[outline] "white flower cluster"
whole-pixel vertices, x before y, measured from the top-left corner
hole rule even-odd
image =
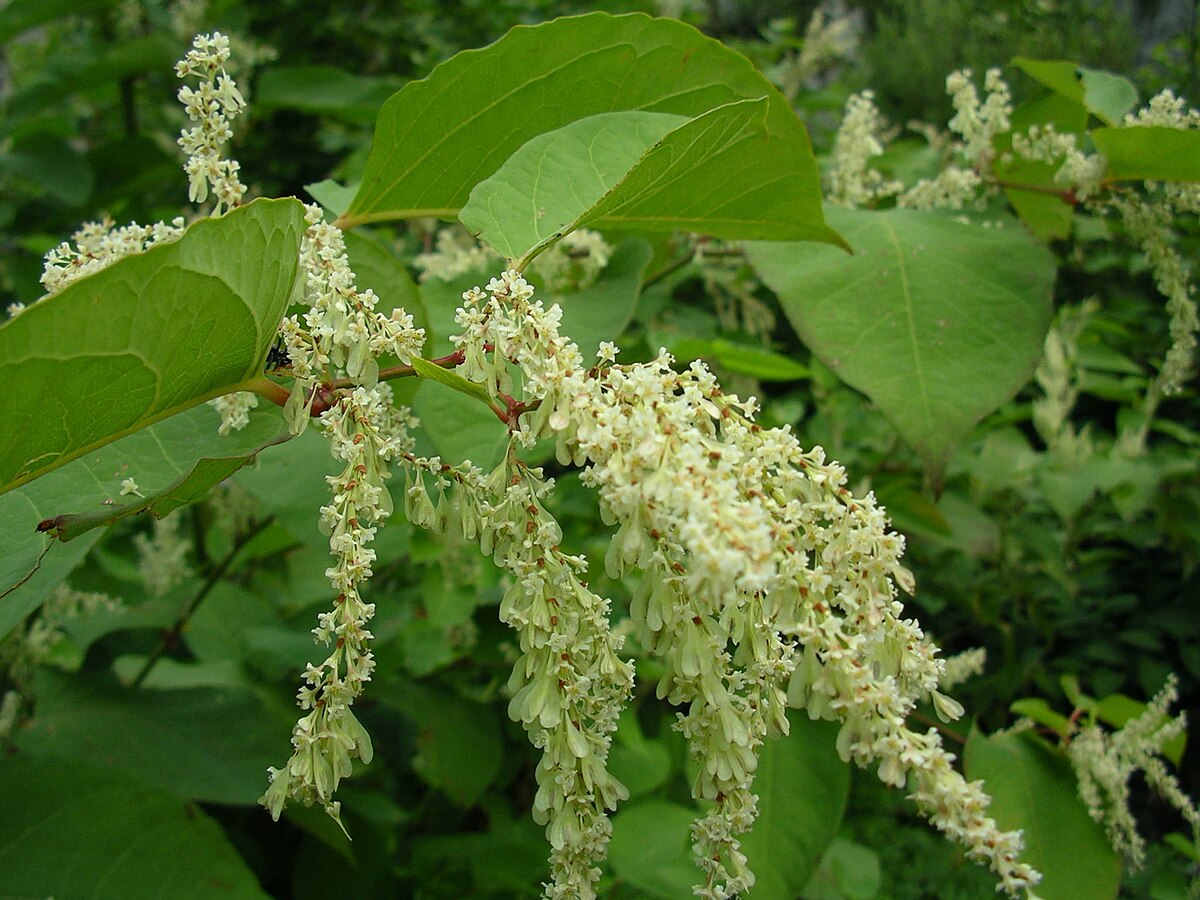
[[[216,409],[221,418],[221,423],[218,429],[218,434],[225,435],[232,430],[240,430],[249,424],[249,412],[258,406],[258,396],[249,392],[239,391],[212,399],[208,403]]]
[[[986,171],[992,156],[992,143],[996,136],[1010,130],[1012,109],[1011,93],[998,68],[991,68],[985,72],[984,89],[987,96],[981,103],[969,69],[953,72],[947,77],[946,88],[956,112],[949,122],[948,127],[963,138],[965,156]]]
[[[828,177],[827,197],[831,202],[852,208],[866,206],[882,198],[895,195],[903,190],[903,183],[896,180],[888,180],[877,170],[870,166],[870,160],[881,155],[885,150],[880,136],[885,127],[881,114],[875,105],[873,92],[868,90],[850,96],[846,103],[844,116],[836,134]]]
[[[984,177],[991,171],[993,159],[993,141],[998,134],[1008,131],[1011,126],[1011,94],[998,69],[989,69],[985,75],[984,87],[986,96],[981,102],[969,69],[954,72],[947,78],[946,87],[956,112],[947,126],[963,140],[951,142],[948,149],[965,161],[965,166],[949,164],[933,179],[922,179],[898,197],[897,206],[924,210],[939,208],[960,209],[971,203],[978,204],[991,190]]]
[[[179,530],[181,518],[176,512],[163,518],[153,520],[151,537],[141,534],[134,537],[134,545],[137,551],[139,572],[150,596],[163,596],[188,577],[192,571],[186,559],[192,543],[180,535]]]
[[[1128,126],[1154,126],[1178,129],[1191,129],[1200,128],[1200,110],[1189,108],[1185,99],[1176,95],[1169,87],[1153,97],[1145,107],[1125,117],[1124,124]]]
[[[944,670],[939,681],[939,689],[947,690],[972,678],[979,675],[984,671],[987,654],[985,648],[974,648],[944,659]]]
[[[83,224],[72,236],[74,244],[63,242],[46,254],[41,282],[48,294],[55,294],[70,284],[106,267],[122,257],[143,251],[154,244],[176,240],[183,234],[184,218],[176,217],[169,225],[161,222],[143,226],[135,222],[118,228],[111,219]]]
[[[1079,149],[1077,137],[1073,134],[1057,132],[1051,124],[1040,126],[1033,126],[1025,133],[1014,133],[1012,146],[1015,153],[1024,159],[1060,164],[1054,176],[1056,183],[1072,190],[1076,198],[1081,201],[1089,200],[1100,193],[1107,166],[1106,160],[1102,155],[1086,153]]]
[[[321,614],[313,635],[332,650],[319,666],[308,665],[296,702],[305,713],[292,730],[293,755],[282,769],[269,768],[270,786],[260,801],[277,820],[288,798],[310,805],[319,802],[330,816],[340,823],[340,803],[332,798],[342,778],[351,774],[353,758],[368,764],[374,756],[370,738],[350,708],[374,670],[374,658],[367,646],[373,635],[366,628],[375,606],[362,600],[360,586],[371,577],[375,553],[369,546],[381,521],[392,513],[392,500],[384,481],[389,477],[388,462],[409,449],[404,414],[392,407],[390,388],[385,384],[369,389],[357,387],[320,415],[321,430],[331,439],[332,456],[346,465],[338,475],[326,476],[334,497],[321,511],[321,528],[329,537],[330,552],[336,563],[325,572],[337,594],[333,610]]]
[[[347,256],[341,230],[324,222],[320,206],[306,206],[307,227],[299,255],[305,276],[305,297],[311,308],[301,318],[296,316],[284,319],[280,326],[295,378],[291,399],[286,410],[295,433],[304,430],[319,382],[334,372],[344,372],[353,382],[372,390],[377,385],[379,371],[377,356],[391,354],[406,364],[419,354],[425,338],[424,330],[414,328],[412,316],[397,306],[388,317],[376,311],[378,298],[372,290],[357,290]]]
[[[900,786],[913,776],[917,801],[936,826],[964,844],[970,857],[987,861],[1010,894],[1037,882],[1038,874],[1018,860],[1020,835],[1001,832],[985,813],[987,797],[955,771],[936,731],[914,734],[904,723],[918,700],[928,694],[943,717],[958,717],[963,708],[936,689],[944,667],[914,621],[902,617],[892,580],[911,587],[911,575],[898,563],[904,540],[886,529],[886,518],[871,496],[856,500],[844,486],[845,473],[818,449],[805,453],[788,430],[765,430],[751,421],[756,404],[725,395],[701,363],[679,374],[666,353],[649,363],[617,367],[612,344],[601,345],[599,365],[586,370],[577,347],[558,333],[559,308],[544,309],[523,277],[509,270],[481,290],[468,291],[458,320],[465,332],[455,340],[465,355],[458,372],[500,397],[513,389],[509,363],[521,368],[525,393],[516,438],[525,444],[553,434],[560,462],[588,466],[582,477],[599,491],[605,520],[619,524],[605,562],[613,575],[637,568],[645,574],[631,612],[641,631],[641,642],[670,664],[658,695],[687,708],[677,722],[700,766],[693,790],[711,809],[693,828],[697,861],[706,874],[699,896],[729,899],[754,884],[737,839],[753,824],[757,799],[751,790],[758,748],[769,734],[786,733],[788,699],[815,717],[840,718],[839,752],[862,765],[878,762],[881,779]]]
[[[1077,350],[1080,336],[1100,304],[1094,298],[1079,305],[1060,310],[1047,332],[1043,345],[1043,355],[1035,371],[1035,378],[1044,395],[1034,399],[1032,406],[1033,423],[1039,435],[1050,449],[1058,451],[1066,458],[1081,462],[1093,451],[1087,429],[1077,431],[1070,417],[1079,395],[1081,374]]]
[[[1186,794],[1161,757],[1164,745],[1186,732],[1186,717],[1182,713],[1172,719],[1168,711],[1178,698],[1178,681],[1173,674],[1142,713],[1125,723],[1123,727],[1108,734],[1095,724],[1084,727],[1071,737],[1065,750],[1077,776],[1079,794],[1093,819],[1104,825],[1114,849],[1124,854],[1133,868],[1139,868],[1145,859],[1145,842],[1137,830],[1137,824],[1129,807],[1130,779],[1141,771],[1147,784],[1179,811],[1192,830],[1194,840],[1200,844],[1200,810]]]
[[[210,184],[217,199],[213,213],[217,214],[239,204],[246,190],[237,177],[239,167],[237,161],[221,159],[220,149],[231,135],[229,121],[241,112],[245,104],[234,82],[225,72],[223,66],[229,56],[229,40],[217,31],[210,35],[196,35],[191,51],[175,66],[178,78],[195,77],[201,80],[198,88],[182,87],[178,95],[190,119],[198,124],[182,131],[179,144],[189,156],[184,168],[190,181],[189,195],[192,202],[202,202],[207,198]],[[152,245],[175,240],[183,234],[185,221],[177,216],[169,224],[161,222],[143,226],[136,222],[116,228],[111,220],[84,224],[73,236],[74,246],[66,241],[47,253],[41,282],[48,294],[54,294],[81,278],[100,270],[125,256],[143,251]],[[15,308],[9,314],[17,314],[21,308]]]
[[[234,81],[226,72],[224,66],[230,56],[229,39],[218,31],[208,35],[196,35],[193,48],[176,66],[177,78],[198,78],[198,87],[182,86],[177,94],[189,119],[198,124],[183,130],[178,142],[188,157],[184,169],[189,179],[189,199],[196,203],[205,203],[211,190],[215,199],[214,216],[240,205],[246,189],[238,177],[240,166],[236,160],[222,158],[222,147],[232,136],[230,122],[244,110],[246,104]]]
[[[452,226],[439,230],[436,236],[434,250],[416,255],[414,263],[422,282],[436,278],[443,281],[449,281],[468,272],[484,269],[499,261],[501,256],[489,247],[475,240],[464,228]]]
[[[468,464],[453,470],[434,459],[410,458],[406,513],[412,522],[440,533],[451,527],[479,544],[512,579],[500,604],[500,619],[518,632],[520,652],[509,681],[509,716],[523,725],[543,756],[536,770],[538,789],[533,805],[534,820],[545,827],[551,850],[551,881],[544,886],[547,900],[593,900],[601,872],[596,863],[604,857],[612,829],[607,814],[629,793],[607,770],[607,757],[620,712],[633,687],[632,665],[617,656],[622,641],[609,626],[610,602],[590,591],[580,577],[586,572],[586,560],[561,551],[562,529],[541,503],[554,484],[511,454],[488,476]],[[433,479],[439,492],[436,505],[426,491],[425,477]],[[453,502],[445,493],[451,477],[461,486]],[[520,297],[519,281],[508,285]]]
[[[394,511],[387,485],[390,461],[412,449],[407,429],[415,422],[407,409],[394,407],[390,385],[379,382],[378,355],[393,354],[406,364],[419,354],[425,336],[403,309],[396,308],[389,317],[375,311],[377,298],[371,290],[358,291],[340,230],[323,222],[320,207],[309,206],[306,211],[307,229],[300,248],[309,312],[283,320],[282,327],[296,382],[284,412],[296,434],[305,428],[319,390],[328,406],[319,415],[320,430],[331,440],[331,454],[345,465],[339,474],[326,477],[332,491],[332,502],[321,509],[321,528],[328,536],[334,564],[325,572],[337,596],[332,610],[321,614],[313,634],[332,651],[319,666],[309,666],[296,699],[304,714],[293,729],[293,755],[282,769],[269,768],[271,784],[260,801],[277,820],[287,799],[320,804],[340,825],[340,803],[332,798],[340,780],[351,773],[353,758],[368,764],[373,754],[370,738],[351,710],[375,666],[367,645],[372,636],[366,627],[375,606],[362,600],[361,587],[371,577],[375,551],[369,547],[382,521]],[[344,374],[355,387],[333,390],[332,380]]]
[[[531,272],[539,278],[547,291],[554,293],[566,293],[580,290],[593,284],[610,259],[612,248],[597,231],[579,229],[568,234],[535,258],[530,265]],[[466,230],[459,227],[449,227],[438,231],[434,251],[418,255],[414,261],[423,282],[434,278],[447,282],[466,273],[492,267],[503,259],[501,255],[489,247],[475,240]]]

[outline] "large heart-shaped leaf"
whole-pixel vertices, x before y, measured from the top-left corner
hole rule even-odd
[[[93,451],[42,478],[0,496],[0,518],[7,530],[5,553],[0,554],[0,638],[42,602],[52,589],[78,564],[101,532],[97,530],[63,545],[37,529],[40,522],[63,517],[58,523],[64,538],[75,538],[96,526],[151,508],[161,516],[183,503],[192,502],[286,434],[283,423],[276,410],[253,411],[248,427],[224,437],[217,433],[219,418],[211,408],[195,408]],[[133,478],[144,497],[120,494],[123,480]]]
[[[218,824],[194,804],[168,792],[147,787],[104,766],[103,762],[45,761],[19,755],[0,762],[0,791],[13,814],[0,817],[0,894],[9,897],[85,897],[91,900],[127,900],[134,897],[169,897],[175,900],[256,900],[267,897]]]
[[[304,211],[296,200],[258,200],[225,216],[196,222],[181,239],[123,259],[41,301],[0,327],[0,381],[11,387],[0,432],[0,494],[99,447],[205,400],[228,392],[259,373],[296,280]]]
[[[921,457],[936,482],[950,454],[976,422],[1010,398],[1027,381],[1040,355],[1051,312],[1051,291],[1056,269],[1053,255],[1008,217],[984,226],[952,215],[897,209],[879,212],[830,208],[828,219],[849,241],[856,255],[813,244],[754,243],[747,246],[750,260],[764,282],[779,296],[784,312],[805,343],[848,384],[868,395]]]
[[[989,737],[973,730],[964,750],[964,768],[968,779],[982,779],[993,800],[989,812],[1003,829],[1022,829],[1026,848],[1022,858],[1044,875],[1035,892],[1047,900],[1067,900],[1078,897],[1115,898],[1121,882],[1121,860],[1110,846],[1100,825],[1093,821],[1077,795],[1075,778],[1066,760],[1029,734],[999,734]]]
[[[364,177],[354,201],[338,222],[344,227],[372,221],[428,216],[453,217],[463,208],[473,187],[491,175],[530,139],[592,115],[633,110],[697,117],[735,101],[767,97],[765,129],[777,148],[801,159],[792,188],[799,199],[790,212],[796,226],[809,226],[811,239],[838,241],[821,220],[818,172],[805,129],[778,91],[743,57],[681,22],[636,14],[613,16],[598,12],[528,27],[519,26],[488,48],[461,53],[437,68],[428,78],[405,86],[381,108]]]

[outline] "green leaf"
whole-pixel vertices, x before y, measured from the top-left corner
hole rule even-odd
[[[1070,732],[1072,727],[1068,718],[1053,710],[1046,699],[1040,697],[1016,699],[1009,706],[1010,711],[1020,716],[1026,717],[1041,725],[1051,729],[1065,738]]]
[[[42,671],[35,680],[36,714],[18,736],[16,745],[29,756],[103,762],[110,769],[124,773],[142,783],[181,796],[214,803],[253,805],[266,788],[266,766],[279,762],[287,750],[288,723],[270,716],[258,700],[247,692],[211,689],[175,690],[122,689],[109,684],[87,683]]]
[[[1107,125],[1117,125],[1137,103],[1137,90],[1127,78],[1099,70],[1085,68],[1068,61],[1035,60],[1016,56],[1011,63],[1048,88],[1081,105]]]
[[[964,766],[967,779],[984,779],[984,788],[993,798],[989,811],[1003,829],[1023,829],[1025,850],[1021,858],[1042,873],[1043,880],[1035,892],[1046,900],[1071,900],[1082,897],[1099,899],[1116,897],[1121,879],[1121,860],[1109,845],[1102,827],[1091,819],[1077,795],[1075,777],[1066,759],[1029,734],[999,734],[988,738],[976,730],[972,732],[964,750]]]
[[[672,344],[669,349],[681,362],[703,357],[734,373],[769,382],[779,382],[794,381],[808,378],[811,370],[787,356],[760,345],[739,343],[721,338],[710,340],[687,339]]]
[[[879,212],[829,208],[829,222],[848,238],[856,255],[812,244],[751,243],[746,246],[750,261],[764,282],[779,296],[785,314],[807,346],[846,383],[868,395],[920,456],[936,483],[953,449],[979,420],[1012,397],[1029,378],[1039,358],[1051,311],[1051,290],[1056,269],[1053,255],[1010,219],[1001,219],[992,227],[967,223],[954,216],[897,209]]]
[[[360,191],[340,224],[346,227],[364,222],[425,216],[454,217],[465,205],[472,189],[533,138],[590,116],[633,110],[696,117],[735,101],[767,97],[766,133],[797,160],[796,183],[788,186],[800,200],[792,211],[793,221],[810,225],[812,239],[837,241],[837,237],[824,227],[819,207],[819,176],[804,127],[775,88],[745,58],[678,21],[635,14],[616,16],[598,12],[532,26],[518,26],[488,48],[461,53],[436,68],[428,78],[406,85],[381,108]]]
[[[463,394],[491,405],[491,400],[485,388],[479,384],[468,380],[451,369],[445,368],[427,360],[415,357],[412,361],[412,367],[419,377],[439,383]]]
[[[347,186],[331,179],[326,179],[316,183],[305,185],[305,191],[328,212],[336,216],[342,214],[349,206],[358,189],[358,184]]]
[[[127,900],[139,897],[169,897],[173,900],[211,900],[217,898],[256,900],[267,897],[218,824],[194,804],[168,792],[151,788],[105,766],[103,762],[45,761],[18,755],[0,761],[0,794],[15,814],[0,817],[0,893],[9,897],[85,897],[91,900]]]
[[[998,136],[995,149],[1002,156],[996,163],[996,175],[1005,185],[1005,195],[1023,221],[1038,238],[1043,240],[1062,239],[1070,235],[1074,217],[1074,207],[1060,196],[1063,186],[1056,183],[1057,164],[1024,159],[1012,153],[1007,161],[1002,157],[1011,147],[1011,134],[1028,131],[1032,127],[1050,125],[1060,134],[1070,133],[1082,137],[1088,118],[1088,111],[1082,104],[1057,93],[1049,92],[1040,97],[1016,107],[1013,112],[1011,133]],[[1034,190],[1022,190],[1012,185],[1029,185]]]
[[[459,215],[460,221],[477,237],[511,260],[519,260],[549,245],[563,235],[578,228],[583,217],[636,166],[653,146],[690,119],[684,116],[638,111],[627,111],[592,115],[530,139],[491,176],[475,186]]]
[[[216,433],[220,419],[214,410],[203,406],[178,415],[96,450],[35,481],[0,496],[0,518],[7,530],[5,553],[0,554],[0,638],[40,604],[52,589],[74,569],[101,533],[95,530],[64,545],[36,529],[41,522],[74,513],[74,518],[63,526],[73,538],[96,525],[155,506],[160,514],[195,499],[277,440],[283,430],[282,420],[275,410],[253,410],[248,427],[224,437]],[[133,477],[146,499],[120,494],[122,480]]]
[[[1191,182],[1200,181],[1200,131],[1191,131],[1155,126],[1130,126],[1119,128],[1100,128],[1090,133],[1097,148],[1107,159],[1106,177],[1119,180],[1145,180]]]
[[[768,741],[762,748],[753,786],[760,799],[760,812],[752,830],[741,842],[757,881],[752,895],[759,900],[793,900],[808,883],[837,832],[849,797],[850,769],[838,756],[835,745],[839,724],[812,720],[802,713],[789,712],[791,735]]]
[[[397,80],[356,75],[331,66],[281,66],[266,68],[258,79],[253,99],[255,106],[265,109],[288,108],[352,122],[370,122],[383,104],[399,87]]]
[[[0,439],[0,494],[98,448],[212,397],[227,393],[259,373],[294,285],[303,223],[300,203],[290,200],[258,200],[223,217],[200,220],[179,240],[124,259],[40,301],[0,327],[0,381],[22,388],[9,394]]]
[[[379,694],[379,702],[400,711],[412,720],[417,730],[416,740],[417,752],[412,765],[426,783],[440,790],[462,807],[472,807],[499,774],[503,757],[500,723],[494,708],[476,703],[444,689],[437,690],[413,683],[395,681]]]
[[[701,881],[702,875],[692,861],[690,826],[698,814],[695,809],[671,802],[650,800],[623,805],[613,818],[613,834],[608,853],[610,864],[620,881],[627,882],[635,889],[632,895],[672,900],[692,896],[691,886]]]
[[[808,145],[785,145],[768,133],[766,97],[727,104],[689,121],[686,117],[632,111],[594,115],[532,139],[473,191],[459,218],[467,228],[520,266],[567,233],[586,226],[658,231],[685,230],[732,239],[814,239],[813,224],[795,214],[804,204],[803,170],[809,165]]]

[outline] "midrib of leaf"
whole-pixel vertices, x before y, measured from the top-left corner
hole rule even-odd
[[[922,406],[925,412],[927,422],[931,428],[934,421],[928,393],[928,388],[919,351],[919,341],[916,333],[915,318],[910,285],[901,247],[894,229],[887,220],[880,219],[881,223],[893,248],[900,274],[900,284],[904,300],[904,308],[911,351],[915,373],[915,379]]]

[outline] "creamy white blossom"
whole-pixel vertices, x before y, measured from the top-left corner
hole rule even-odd
[[[211,191],[215,199],[213,214],[217,215],[240,204],[246,190],[239,178],[240,165],[236,160],[225,158],[222,149],[232,136],[231,121],[242,113],[246,104],[236,84],[224,69],[230,55],[229,38],[217,31],[209,35],[196,35],[193,48],[176,66],[177,78],[197,78],[198,86],[185,85],[179,89],[178,98],[194,126],[183,130],[177,142],[187,156],[184,169],[189,179],[189,199],[195,203],[205,203]]]
[[[1200,811],[1162,759],[1165,745],[1186,732],[1186,715],[1170,716],[1169,709],[1178,699],[1178,682],[1173,674],[1143,711],[1119,729],[1109,732],[1094,724],[1085,725],[1070,736],[1066,752],[1077,776],[1079,794],[1093,819],[1104,825],[1113,848],[1123,854],[1133,868],[1139,868],[1145,861],[1145,845],[1130,807],[1130,780],[1141,771],[1148,785],[1177,809],[1192,830],[1194,841],[1200,842]]]
[[[985,813],[987,797],[955,771],[936,731],[913,733],[905,723],[920,697],[932,696],[940,715],[953,719],[963,708],[936,689],[945,667],[914,621],[904,618],[894,584],[912,587],[911,575],[898,563],[904,540],[887,529],[887,519],[871,495],[855,499],[845,486],[845,473],[818,448],[804,452],[787,429],[763,429],[752,421],[757,403],[723,394],[710,372],[698,363],[679,373],[666,352],[647,364],[615,365],[615,346],[604,345],[596,366],[586,366],[577,347],[557,331],[562,311],[533,300],[533,290],[517,272],[506,271],[485,288],[467,291],[457,319],[464,332],[454,339],[464,358],[457,371],[498,397],[513,390],[510,364],[522,371],[522,414],[514,438],[526,445],[543,436],[555,436],[559,462],[585,466],[583,482],[598,489],[604,518],[618,526],[604,563],[613,576],[635,568],[645,573],[631,611],[643,645],[669,663],[657,693],[685,709],[677,723],[699,765],[693,792],[710,807],[693,829],[697,861],[705,875],[696,893],[705,898],[730,898],[755,883],[738,841],[755,819],[757,800],[752,789],[758,749],[769,736],[786,733],[788,700],[815,716],[842,720],[838,751],[862,765],[878,763],[881,779],[902,786],[912,776],[918,804],[937,827],[965,845],[969,856],[989,863],[1011,894],[1037,882],[1038,874],[1018,860],[1020,834],[1001,832]]]

